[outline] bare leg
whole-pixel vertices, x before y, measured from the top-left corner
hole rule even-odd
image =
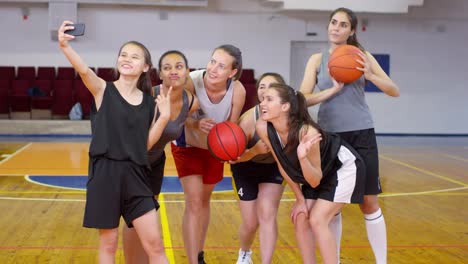
[[[153,264],[168,263],[163,242],[161,236],[161,234],[157,227],[158,224],[156,211],[154,209],[134,220],[133,224],[136,231],[143,247],[149,259],[149,263]]]
[[[330,223],[336,213],[340,211],[344,204],[340,203],[336,203],[320,199],[318,199],[313,206],[310,212],[309,217],[309,221],[323,260],[323,263],[328,264],[336,264],[338,261],[335,238],[331,231],[330,227]]]
[[[255,237],[256,229],[257,231],[258,223],[256,209],[257,200],[249,201],[243,201],[239,200],[239,206],[241,214],[242,221],[239,230],[240,246],[243,251],[249,251]]]
[[[203,250],[207,232],[210,220],[210,207],[211,195],[215,186],[215,184],[203,184],[202,208],[201,227],[202,227],[201,232],[201,241],[200,245],[199,252]]]
[[[98,262],[101,264],[108,264],[115,263],[115,255],[117,250],[118,240],[118,228],[114,228],[112,229],[99,229],[99,251]]]
[[[305,214],[299,214],[294,225],[295,229],[295,233],[297,244],[301,253],[302,261],[305,264],[316,263],[315,246],[315,241],[313,233],[308,219]],[[306,199],[306,202],[309,212],[316,200]]]
[[[205,187],[203,183],[201,175],[192,175],[180,178],[181,183],[184,190],[185,200],[185,206],[183,220],[183,236],[185,249],[189,263],[193,264],[198,263],[198,253],[202,248],[204,240],[203,235],[207,231],[203,231],[206,220],[209,221],[209,215],[206,218],[206,211],[209,214],[209,205],[208,209],[204,208],[204,199]],[[212,188],[214,188],[213,184]]]
[[[277,214],[280,201],[284,189],[283,185],[271,183],[261,183],[259,186],[259,191],[257,201],[257,214],[259,225],[259,234],[261,257],[262,263],[271,263],[273,254],[275,247],[278,233],[277,226]]]

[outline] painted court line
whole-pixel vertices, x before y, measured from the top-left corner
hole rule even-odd
[[[401,161],[396,160],[385,156],[384,155],[380,155],[378,156],[386,160],[403,166],[431,176],[459,185],[466,187],[468,187],[468,184],[450,178],[430,171],[419,168]]]
[[[465,190],[468,189],[468,186],[464,187],[460,187],[445,189],[426,191],[417,192],[397,193],[384,193],[378,196],[383,197],[411,196],[420,195],[426,195],[437,194],[445,192],[449,192],[445,195],[450,195],[450,192],[461,190]],[[25,201],[42,201],[65,202],[85,202],[85,199],[72,199],[50,198],[36,198],[14,197],[10,197],[6,196],[2,197],[0,195],[0,200]],[[175,203],[184,203],[186,200],[165,200],[161,193],[161,197],[159,200],[162,209],[164,204]],[[213,199],[210,203],[236,203],[239,201],[236,199]],[[0,194],[24,194],[33,193],[35,192],[0,192]],[[296,202],[295,198],[283,198],[280,202]],[[167,221],[167,214],[165,210],[164,212],[166,219],[162,219],[162,210],[161,213],[161,221]],[[60,192],[49,192],[46,194],[63,194]],[[459,193],[456,195],[468,195],[468,193]],[[41,193],[40,191],[36,193]],[[83,192],[79,194],[84,194]]]
[[[83,189],[79,188],[66,187],[62,186],[52,185],[43,183],[33,180],[28,176],[30,175],[26,175],[25,178],[28,182],[39,185],[48,187],[64,189],[73,190],[82,190],[83,192]]]
[[[169,222],[168,218],[164,199],[164,195],[161,193],[158,198],[158,201],[160,205],[159,212],[160,210],[160,215],[162,230],[163,242],[166,249],[166,254],[169,261],[169,263],[175,263],[175,258],[173,249],[172,245],[172,241],[170,231]]]
[[[464,162],[468,162],[468,159],[453,155],[447,154],[441,154],[444,156],[460,161]]]
[[[29,143],[27,144],[14,152],[4,159],[5,160],[0,161],[0,165],[11,159],[11,158],[15,156],[23,151],[31,145],[33,144],[31,143]]]

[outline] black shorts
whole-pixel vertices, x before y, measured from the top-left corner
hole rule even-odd
[[[366,168],[366,180],[365,195],[374,195],[382,193],[379,174],[379,168],[378,149],[377,145],[375,132],[373,128],[369,129],[355,131],[345,132],[338,133],[341,137],[344,140],[352,146],[360,155],[364,161]]]
[[[307,199],[321,199],[338,203],[362,203],[364,194],[366,173],[364,163],[360,156],[351,147],[341,146],[338,155],[339,163],[337,163],[340,167],[333,170],[328,175],[324,175],[319,185],[315,188],[313,188],[309,185],[302,185],[302,192],[306,200]]]
[[[258,163],[250,161],[230,165],[235,185],[235,190],[240,200],[245,201],[251,201],[257,199],[259,188],[259,183],[268,183],[283,184],[283,178],[280,173],[276,162],[272,163]]]
[[[163,152],[162,156],[157,160],[150,164],[151,168],[151,171],[149,175],[149,179],[151,188],[152,191],[155,196],[159,195],[161,190],[164,176],[164,169],[165,165],[166,157],[165,153]]]
[[[148,169],[138,165],[131,161],[119,161],[102,158],[95,159],[91,158],[89,162],[89,173],[87,185],[86,201],[83,225],[85,227],[103,229],[109,229],[119,227],[120,218],[122,215],[128,227],[132,227],[132,221],[153,209],[158,209],[159,205],[155,199],[149,185],[148,174]]]

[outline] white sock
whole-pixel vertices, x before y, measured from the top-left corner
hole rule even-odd
[[[335,238],[337,246],[337,255],[338,263],[340,263],[340,245],[342,233],[342,219],[341,212],[334,216],[334,217],[330,223],[329,226]]]
[[[376,259],[376,264],[387,264],[387,249],[386,226],[384,217],[380,208],[377,211],[371,214],[364,214],[366,226],[368,239],[372,248],[374,255]]]

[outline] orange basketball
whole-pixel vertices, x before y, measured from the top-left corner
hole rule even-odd
[[[355,68],[363,65],[356,61],[356,59],[363,60],[359,55],[360,51],[356,46],[350,45],[342,45],[334,50],[329,59],[328,63],[329,73],[336,81],[346,83],[350,83],[358,79],[362,76],[363,72]]]
[[[215,125],[210,131],[207,138],[207,142],[208,148],[211,154],[216,158],[222,161],[237,160],[238,157],[245,151],[247,143],[246,136],[244,132],[241,127],[234,123],[229,121],[224,121]]]

